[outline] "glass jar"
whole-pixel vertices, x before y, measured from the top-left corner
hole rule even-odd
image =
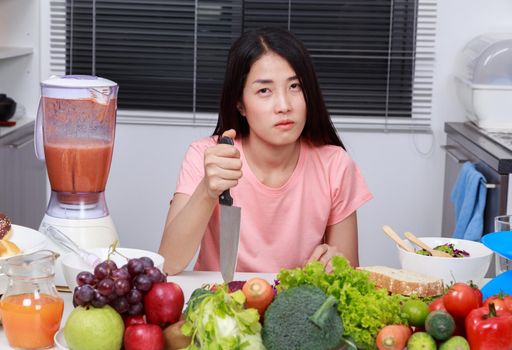
[[[63,299],[60,298],[53,282],[55,261],[59,254],[49,250],[41,250],[29,254],[13,256],[5,260],[2,265],[2,270],[8,277],[8,286],[0,301],[0,310],[4,331],[10,346],[19,349],[42,349],[52,347],[54,343],[54,335],[59,330],[64,307]]]

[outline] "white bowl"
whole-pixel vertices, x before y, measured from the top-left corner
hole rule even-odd
[[[88,271],[93,272],[93,268],[89,266],[79,257],[73,252],[64,254],[61,258],[61,262],[64,276],[67,285],[72,292],[77,285],[76,280],[77,274],[82,271]],[[151,258],[153,261],[155,266],[162,270],[163,268],[164,260],[163,256],[151,251],[131,248],[118,248],[115,249],[117,251],[129,259],[134,258],[139,258],[145,256]],[[108,252],[109,248],[92,248],[87,250],[87,251],[96,255],[103,261],[107,259]],[[116,263],[118,267],[120,267],[127,263],[127,259],[119,254],[114,253],[109,258]]]
[[[468,240],[440,237],[421,237],[419,238],[432,248],[442,244],[453,243],[455,248],[467,251],[470,255],[469,257],[455,258],[427,256],[414,253],[408,252],[397,246],[400,262],[403,269],[415,271],[421,273],[442,279],[445,285],[455,282],[465,282],[472,281],[476,284],[480,284],[485,276],[490,265],[493,254],[493,252],[481,243]]]

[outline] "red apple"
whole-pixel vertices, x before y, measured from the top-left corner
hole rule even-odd
[[[146,319],[145,321],[144,315],[127,315],[123,316],[123,318],[124,323],[126,329],[127,328],[130,326],[140,324],[146,324]]]
[[[181,315],[184,304],[184,295],[182,289],[178,284],[171,282],[161,282],[157,283],[154,283],[151,288],[144,297],[144,306],[147,322],[150,323],[157,324],[163,328],[178,321]]]
[[[136,324],[138,325],[133,325],[126,328],[124,336],[124,342],[123,342],[125,350],[160,350],[164,349],[164,337],[162,329],[158,325],[152,324]]]

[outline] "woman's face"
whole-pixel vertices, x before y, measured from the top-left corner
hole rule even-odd
[[[296,142],[300,136],[304,127],[306,119],[306,104],[298,78],[290,65],[284,58],[274,53],[269,53],[264,55],[253,64],[250,70],[243,89],[242,99],[237,106],[241,114],[246,118],[250,128],[250,138],[256,137],[267,143],[274,145],[286,145]]]

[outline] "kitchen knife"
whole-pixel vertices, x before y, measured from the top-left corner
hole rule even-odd
[[[240,228],[241,208],[233,206],[233,200],[228,189],[219,196],[220,210],[220,264],[221,272],[224,282],[228,283],[233,280],[237,260]],[[222,137],[219,142],[222,144],[228,144],[235,145],[232,139],[228,137]]]

